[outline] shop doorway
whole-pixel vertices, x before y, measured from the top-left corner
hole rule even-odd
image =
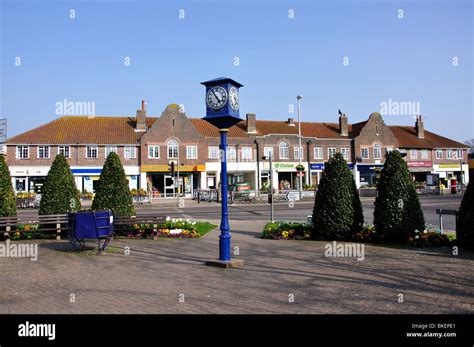
[[[175,180],[173,176],[169,175],[165,175],[164,178],[164,196],[165,198],[174,197],[175,195]]]

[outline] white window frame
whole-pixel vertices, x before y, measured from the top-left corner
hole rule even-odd
[[[98,150],[98,146],[96,145],[87,145],[85,151],[85,158],[88,159],[97,159],[99,156]],[[94,153],[92,152],[95,152],[95,156],[91,155]]]
[[[370,151],[368,147],[361,147],[361,158],[364,159],[370,159]],[[364,155],[364,153],[365,151],[367,155]]]
[[[300,147],[300,151],[298,151],[298,146],[294,146],[294,158],[295,160],[299,160],[300,159],[299,155],[301,154],[299,153],[304,154],[303,151],[303,146]],[[303,159],[303,157],[300,158]]]
[[[124,158],[127,159],[136,159],[137,157],[137,147],[135,146],[124,146]],[[129,152],[132,150],[134,152]]]
[[[190,146],[186,146],[186,158],[189,159],[198,159],[198,146],[194,145],[188,145]]]
[[[113,152],[118,153],[118,149],[117,146],[105,146],[105,150],[104,148],[105,154],[105,158],[107,158],[110,153]]]
[[[211,159],[219,159],[220,157],[220,150],[219,146],[208,146],[208,158]]]
[[[447,149],[446,152],[446,159],[453,159],[453,153],[451,149]]]
[[[160,157],[160,146],[158,145],[148,145],[148,158],[151,159],[159,159]],[[152,155],[149,154],[152,153]]]
[[[382,145],[378,143],[375,143],[373,146],[373,156],[374,160],[381,160],[382,158]]]
[[[287,142],[283,141],[279,143],[279,159],[289,159],[289,145]]]
[[[437,149],[436,152],[436,159],[443,159],[443,150],[441,149]]]
[[[323,147],[317,146],[318,147],[314,147],[313,151],[313,155],[315,160],[318,159],[322,159],[324,158],[323,153]]]
[[[235,146],[227,146],[227,151],[226,156],[227,160],[235,161],[237,158],[237,150]]]
[[[417,160],[418,158],[418,150],[416,149],[411,149],[410,152],[410,159],[414,159]]]
[[[344,148],[341,148],[341,154],[343,154],[343,156],[346,161],[350,160],[350,148],[346,147],[342,147]]]
[[[274,147],[272,146],[268,146],[264,147],[264,155],[267,159],[270,158],[270,155],[273,159],[274,155]]]
[[[421,159],[424,159],[425,160],[429,159],[429,154],[427,149],[422,149],[421,152]]]
[[[337,148],[335,147],[329,147],[328,150],[328,159],[331,159],[337,152]]]
[[[57,149],[58,150],[58,154],[63,154],[63,156],[67,159],[71,158],[70,153],[70,146],[66,145],[59,145]],[[64,154],[67,153],[67,156]],[[62,152],[64,153],[61,153]]]
[[[178,159],[179,157],[179,144],[177,140],[173,139],[172,139],[168,141],[167,146],[167,158],[170,159]],[[171,150],[171,154],[170,156],[170,152]]]
[[[20,159],[22,160],[29,159],[29,146],[25,145],[18,145],[20,146],[16,146],[16,159]],[[26,150],[26,156],[24,156],[24,150]]]
[[[393,152],[394,148],[392,146],[388,146],[387,148],[386,146],[386,154]]]
[[[250,146],[242,146],[241,151],[241,159],[244,160],[252,160],[253,158],[253,148]]]
[[[457,158],[455,159],[462,160],[463,158],[463,151],[461,149],[457,149],[456,152],[456,156]]]
[[[48,145],[38,145],[37,148],[37,159],[49,159],[50,157],[50,146]],[[40,149],[42,149],[42,154],[44,155],[40,155]],[[47,149],[47,153],[45,152]],[[45,157],[45,153],[47,154]]]

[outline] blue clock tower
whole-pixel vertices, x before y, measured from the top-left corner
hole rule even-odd
[[[219,260],[215,260],[207,261],[206,264],[226,268],[233,268],[243,266],[244,262],[240,260],[231,259],[231,248],[230,244],[231,238],[228,217],[228,208],[227,165],[226,151],[227,145],[227,135],[229,128],[240,122],[239,111],[240,106],[239,99],[239,89],[243,85],[229,78],[221,77],[205,82],[200,83],[206,87],[206,116],[202,118],[218,128],[220,133],[221,183],[221,222],[220,227],[221,233],[219,239]]]

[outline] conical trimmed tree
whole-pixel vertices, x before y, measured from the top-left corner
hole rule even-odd
[[[457,242],[460,247],[468,249],[474,249],[474,186],[471,179],[468,185],[463,198],[460,208],[458,212],[458,219],[456,228],[456,232]]]
[[[377,186],[377,197],[375,201],[374,218],[375,229],[379,236],[382,240],[400,242],[406,242],[409,236],[414,236],[415,230],[423,231],[425,227],[425,223],[423,214],[415,188],[415,186],[408,169],[407,165],[399,151],[393,151],[387,154],[384,166],[381,173],[379,182]]]
[[[325,165],[325,169],[319,184],[313,211],[313,224],[312,239],[351,240],[353,233],[361,229],[363,222],[362,208],[353,177],[341,153],[336,153]]]
[[[66,158],[62,154],[58,154],[54,160],[43,185],[39,213],[40,215],[61,214],[80,210],[81,206],[80,201],[80,195],[75,185],[74,178]]]
[[[13,188],[10,174],[8,166],[3,155],[0,155],[0,217],[9,217],[16,216],[16,201],[15,194]]]
[[[119,156],[112,151],[108,156],[104,165],[98,182],[95,196],[92,205],[92,209],[98,210],[101,209],[109,209],[113,211],[116,216],[131,216],[135,214],[135,209],[133,205],[132,196],[130,192],[128,182],[122,165]]]

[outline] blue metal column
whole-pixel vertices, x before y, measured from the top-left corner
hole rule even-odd
[[[221,156],[221,190],[222,194],[221,199],[221,222],[220,227],[221,231],[219,243],[219,259],[222,261],[231,261],[230,248],[230,243],[231,237],[230,232],[230,228],[228,220],[228,203],[227,194],[228,196],[227,187],[227,160],[226,155],[227,139],[227,135],[228,129],[220,129],[220,136],[221,144],[220,142]]]

